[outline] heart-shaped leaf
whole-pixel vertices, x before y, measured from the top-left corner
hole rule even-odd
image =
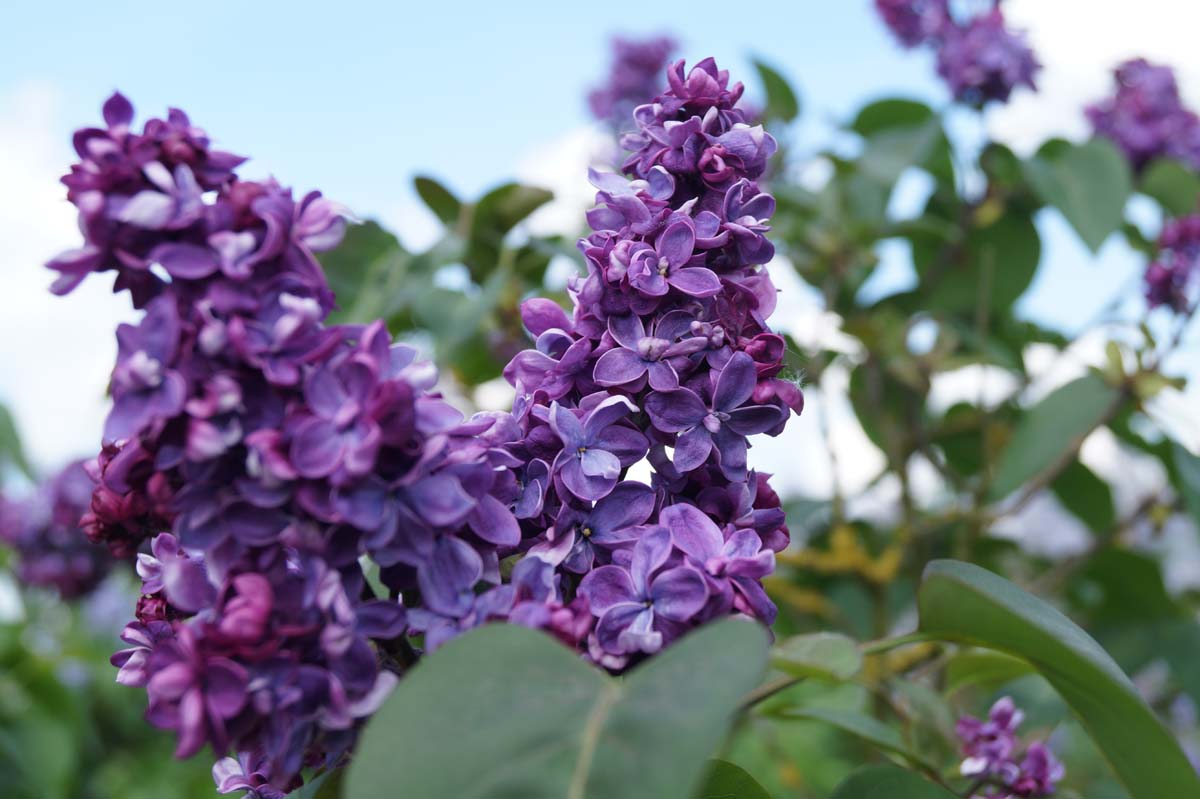
[[[1096,252],[1109,235],[1121,227],[1126,202],[1132,190],[1132,179],[1127,160],[1108,139],[1095,138],[1078,146],[1057,139],[1047,143],[1025,166],[1026,176],[1042,199],[1059,210],[1091,250]]]
[[[545,634],[511,625],[489,625],[449,642],[408,674],[365,729],[346,780],[345,799],[374,799],[400,793],[412,799],[685,799],[691,795],[709,757],[722,740],[742,696],[756,685],[765,670],[768,643],[763,628],[741,620],[727,620],[695,631],[621,680],[611,679]]]
[[[1000,577],[972,564],[937,560],[927,567],[918,595],[921,631],[933,636],[998,650],[1027,660],[1054,686],[1083,724],[1134,799],[1162,799],[1166,797],[1200,796],[1200,780],[1173,736],[1140,697],[1132,683],[1094,639],[1051,606]]]

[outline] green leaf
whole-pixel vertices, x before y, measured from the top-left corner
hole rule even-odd
[[[384,285],[390,271],[402,268],[406,254],[397,237],[374,220],[367,220],[361,224],[348,226],[342,241],[335,249],[321,254],[319,259],[339,306],[333,318],[336,322],[350,322],[367,323],[381,315],[386,301]]]
[[[1179,486],[1187,508],[1196,523],[1200,525],[1200,458],[1193,454],[1180,444],[1172,442],[1173,458],[1178,476]]]
[[[1145,704],[1134,686],[1108,654],[1089,635],[1048,604],[978,566],[951,561],[934,561],[927,567],[918,595],[921,632],[949,640],[994,649],[1028,660],[1062,696],[1105,755],[1134,799],[1161,799],[1165,797],[1200,796],[1200,780],[1171,733]]]
[[[756,686],[766,667],[767,643],[763,629],[745,621],[727,620],[693,632],[619,681],[611,679],[545,634],[512,625],[489,625],[452,640],[408,673],[382,708],[367,724],[346,780],[345,799],[374,799],[403,792],[405,796],[481,799],[681,799],[691,796],[708,758],[719,745],[744,694]]]
[[[996,688],[1006,683],[1033,673],[1034,669],[1028,662],[999,652],[972,649],[958,653],[947,664],[945,676],[946,683],[945,690],[947,694],[952,694],[969,687],[982,686],[988,689]]]
[[[1032,282],[1041,259],[1041,240],[1031,217],[1028,213],[1011,208],[986,224],[977,223],[968,228],[962,241],[948,245],[937,237],[926,234],[911,235],[913,261],[926,307],[974,315],[984,303],[994,311],[1006,313]]]
[[[1142,174],[1138,188],[1143,193],[1158,201],[1169,216],[1181,216],[1196,212],[1200,199],[1200,176],[1193,170],[1176,161],[1164,158],[1153,161]]]
[[[724,760],[714,759],[709,762],[709,770],[703,781],[700,789],[693,795],[694,799],[771,799],[769,793],[747,772],[739,766]]]
[[[771,666],[792,676],[805,678],[809,677],[841,682],[852,679],[862,667],[863,658],[855,641],[847,636],[831,632],[820,632],[787,638],[771,650]]]
[[[849,128],[865,138],[886,129],[918,126],[934,118],[934,113],[930,107],[920,102],[906,99],[889,98],[873,102],[862,108]]]
[[[777,119],[783,122],[790,122],[799,115],[800,107],[797,96],[785,78],[776,70],[760,60],[754,59],[753,64],[758,73],[766,95],[766,106],[764,115],[766,119]]]
[[[832,708],[810,707],[799,707],[780,711],[775,714],[776,718],[790,720],[815,721],[827,724],[853,736],[882,751],[896,754],[915,764],[933,768],[931,764],[926,764],[920,756],[910,748],[896,729],[866,714]]]
[[[1124,208],[1132,189],[1132,178],[1127,160],[1108,139],[1097,137],[1079,145],[1056,140],[1047,143],[1025,165],[1025,173],[1029,181],[1044,201],[1059,210],[1093,252],[1097,251],[1109,235],[1120,228],[1124,217]]]
[[[36,481],[35,473],[27,459],[20,438],[14,418],[6,406],[0,403],[0,469],[7,465],[15,467],[31,481]],[[0,480],[4,476],[0,472]]]
[[[863,768],[855,772],[839,785],[830,799],[957,799],[957,795],[911,772],[893,765],[882,765]]]
[[[1028,410],[1020,419],[1012,436],[999,458],[991,491],[992,500],[1002,499],[1040,473],[1076,451],[1086,436],[1110,414],[1112,405],[1120,399],[1121,393],[1093,372],[1057,389]]]
[[[544,189],[513,183],[507,183],[489,191],[473,207],[469,239],[463,261],[469,268],[474,279],[480,283],[498,264],[504,238],[512,229],[540,207],[552,199],[554,194]]]
[[[462,209],[462,204],[459,199],[442,184],[433,178],[425,176],[416,176],[414,180],[414,186],[419,196],[426,205],[442,223],[448,227],[453,227],[459,219]]]
[[[1111,486],[1078,460],[1073,460],[1051,484],[1051,490],[1062,505],[1083,522],[1095,533],[1106,533],[1112,530],[1116,523],[1116,513]]]

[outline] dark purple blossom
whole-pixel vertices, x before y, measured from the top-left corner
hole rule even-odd
[[[1200,117],[1184,106],[1173,70],[1169,67],[1153,64],[1141,58],[1126,61],[1115,69],[1116,90],[1113,96],[1088,107],[1086,113],[1097,135],[1109,138],[1124,152],[1135,170],[1141,170],[1157,157],[1175,158],[1194,169],[1200,168]]]
[[[89,507],[93,484],[82,464],[77,462],[69,465],[51,479],[44,482],[27,498],[13,499],[0,495],[0,541],[13,549],[16,555],[15,574],[23,584],[53,589],[65,599],[75,599],[93,590],[111,570],[115,560],[104,547],[89,541],[81,527],[81,519]]]
[[[939,35],[945,26],[951,23],[951,19],[947,0],[875,0],[876,9],[887,26],[903,46],[912,48],[922,44]]]
[[[1200,214],[1168,220],[1165,224],[1158,242],[1159,253],[1147,268],[1144,276],[1146,301],[1152,308],[1166,307],[1178,313],[1185,313],[1195,301],[1195,290],[1200,278]]]
[[[990,782],[987,792],[973,799],[1009,799],[1050,796],[1065,773],[1063,766],[1043,742],[1033,742],[1023,749],[1016,732],[1024,717],[1010,697],[1004,697],[994,704],[985,721],[966,716],[959,720],[956,728],[965,757],[960,768],[962,775]]]
[[[617,36],[611,40],[612,61],[606,81],[589,93],[587,99],[592,115],[598,120],[609,124],[617,130],[628,126],[633,108],[652,99],[662,91],[664,84],[664,70],[672,53],[679,46],[671,37],[661,36],[644,39],[634,39]]]
[[[685,388],[653,393],[646,399],[646,409],[657,429],[664,433],[678,434],[675,443],[674,465],[680,471],[691,471],[705,462],[715,448],[721,469],[730,480],[744,480],[746,476],[746,436],[767,431],[779,423],[786,416],[777,406],[748,404],[756,383],[753,361],[744,353],[736,353],[717,375],[710,402],[706,402],[692,390]]]
[[[549,424],[562,443],[562,449],[552,465],[552,472],[559,477],[574,497],[584,501],[597,501],[612,491],[623,468],[633,464],[645,454],[647,447],[646,439],[641,433],[620,423],[622,419],[638,409],[625,397],[615,396],[604,399],[580,419],[573,410],[557,403],[550,405]]]
[[[944,28],[938,53],[937,70],[957,100],[977,105],[990,101],[1007,102],[1013,90],[1020,85],[1035,89],[1034,77],[1040,65],[1022,34],[1008,29],[1001,11],[998,7],[964,24]]]
[[[707,599],[707,588],[701,573],[688,566],[670,566],[671,535],[663,528],[655,528],[644,534],[634,546],[628,569],[615,565],[602,566],[588,573],[581,582],[579,590],[598,619],[595,635],[603,650],[613,655],[652,654],[681,634],[685,624],[703,608]]]

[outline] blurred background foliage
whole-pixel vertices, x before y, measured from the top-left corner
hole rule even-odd
[[[832,630],[860,640],[885,638],[914,624],[916,583],[929,560],[952,556],[1000,573],[1054,605],[1100,640],[1190,752],[1197,752],[1196,707],[1200,700],[1200,592],[1166,581],[1159,541],[1170,526],[1200,530],[1200,458],[1171,436],[1148,406],[1161,392],[1181,388],[1183,377],[1163,367],[1182,343],[1188,319],[1125,313],[1129,286],[1113,286],[1114,304],[1086,331],[1072,339],[1020,316],[1017,303],[1046,267],[1038,217],[1057,213],[1091,251],[1118,236],[1150,260],[1160,219],[1196,209],[1200,176],[1183,164],[1161,159],[1136,175],[1108,140],[1048,141],[1028,158],[982,136],[949,136],[950,128],[982,131],[971,109],[884,98],[861,109],[824,150],[788,135],[802,105],[788,78],[758,61],[763,121],[783,144],[768,184],[779,202],[772,237],[781,253],[771,270],[790,270],[820,297],[839,328],[832,344],[789,340],[789,367],[805,388],[808,414],[827,415],[844,396],[882,463],[861,491],[839,485],[838,450],[829,437],[804,443],[824,450],[834,482],[831,497],[785,497],[793,540],[768,588],[782,610],[774,632],[783,645],[794,635]],[[853,768],[886,752],[952,772],[958,759],[953,723],[964,711],[979,715],[997,695],[1013,695],[1029,714],[1025,730],[1048,735],[1068,769],[1062,795],[1098,799],[1126,797],[1101,756],[1049,684],[1018,659],[979,650],[919,644],[868,658],[852,677],[810,680],[778,693],[741,722],[722,756],[753,773],[774,797],[826,797]],[[502,366],[527,343],[517,306],[532,295],[565,299],[566,277],[579,262],[572,236],[534,235],[524,222],[553,197],[542,188],[507,182],[473,199],[457,197],[434,177],[421,176],[414,187],[444,229],[433,246],[414,252],[375,220],[362,221],[323,262],[339,300],[338,322],[386,321],[391,330],[431,350],[443,371],[444,390],[465,408],[506,406]],[[141,695],[115,684],[108,659],[135,592],[129,572],[118,572],[87,599],[74,605],[0,577],[0,756],[8,795],[51,797],[212,797],[206,756],[180,763],[170,758],[170,739],[142,722]],[[15,492],[34,478],[10,415],[0,411],[0,466]],[[884,245],[910,252],[914,284],[881,294],[875,285]],[[1121,476],[1152,475],[1123,485],[1093,468],[1080,450],[1100,438],[1114,445]],[[970,375],[970,389],[949,404],[931,399],[933,384],[946,375]],[[1103,339],[1104,363],[1081,368],[1071,354],[1079,339]],[[1070,516],[1087,539],[1064,555],[1056,525]]]

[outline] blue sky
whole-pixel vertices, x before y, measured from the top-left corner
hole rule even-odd
[[[608,32],[672,31],[683,40],[689,61],[711,54],[738,74],[750,74],[746,56],[758,52],[798,80],[811,116],[842,119],[865,96],[898,92],[940,96],[923,58],[909,58],[891,45],[866,2],[827,3],[805,0],[786,4],[787,12],[737,11],[728,3],[661,4],[614,2],[598,5],[554,2],[389,4],[368,2],[283,7],[276,3],[210,2],[182,18],[175,5],[120,2],[77,4],[68,29],[49,7],[25,3],[10,11],[0,43],[12,68],[0,73],[0,86],[33,77],[58,86],[72,121],[91,121],[104,94],[120,87],[145,114],[178,104],[231,147],[254,154],[257,167],[318,186],[360,208],[380,207],[416,171],[434,171],[457,189],[471,194],[511,173],[512,166],[534,146],[586,123],[583,92],[604,72]]]
[[[433,174],[466,197],[542,163],[558,170],[562,143],[589,126],[583,97],[607,68],[609,34],[671,32],[689,61],[710,55],[757,91],[748,59],[759,55],[791,78],[802,94],[804,121],[790,136],[799,153],[823,147],[830,129],[872,98],[902,95],[946,103],[927,53],[906,53],[893,45],[867,0],[664,4],[618,1],[598,5],[554,2],[409,4],[370,2],[331,4],[211,2],[196,7],[115,0],[105,3],[21,4],[5,9],[0,27],[0,228],[1,318],[26,334],[0,341],[0,400],[13,404],[37,459],[45,465],[91,448],[104,410],[103,381],[112,362],[111,323],[130,314],[98,284],[64,300],[49,298],[40,261],[78,241],[56,177],[70,161],[69,136],[75,126],[97,123],[102,99],[117,87],[132,99],[143,117],[178,104],[227,148],[253,157],[248,174],[273,174],[301,191],[316,187],[365,216],[379,216],[402,229],[425,224],[410,187],[413,174]],[[1200,107],[1200,55],[1187,32],[1197,29],[1200,11],[1180,12],[1176,0],[1147,0],[1135,10],[1107,3],[1101,14],[1089,0],[1007,0],[1010,18],[1027,29],[1046,66],[1039,95],[1026,94],[987,119],[993,132],[1022,149],[1052,134],[1084,135],[1080,105],[1108,91],[1107,70],[1121,58],[1144,53],[1176,64],[1191,102]],[[1098,260],[1091,257],[1058,219],[1044,223],[1046,267],[1022,306],[1035,317],[1071,328],[1090,318],[1106,297],[1142,267],[1118,241],[1109,242]],[[586,189],[583,163],[556,177],[572,189]],[[889,280],[903,281],[905,268],[893,262]],[[1080,14],[1090,18],[1088,37],[1078,36]],[[1179,25],[1161,26],[1168,10]]]

